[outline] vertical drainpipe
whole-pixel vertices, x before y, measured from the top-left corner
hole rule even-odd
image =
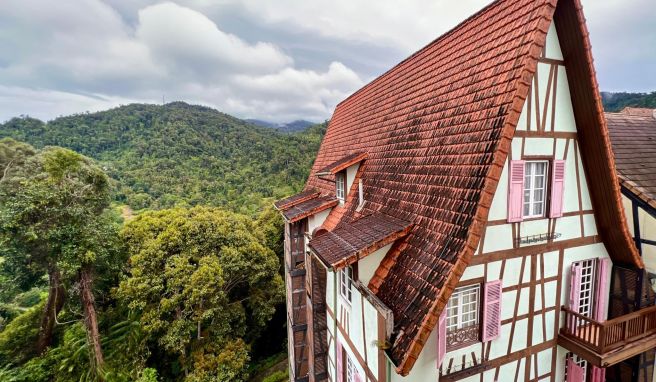
[[[387,363],[386,371],[387,375],[386,382],[391,382],[391,367],[392,365],[390,361],[386,358],[386,365]]]
[[[337,275],[336,271],[333,271],[333,306],[332,308],[334,316],[333,324],[334,322],[334,327],[333,331],[335,340],[334,343],[334,349],[335,347],[334,354],[335,354],[334,365],[335,367],[333,375],[335,377],[333,382],[335,382],[338,380],[337,375],[338,370],[337,369],[337,359],[340,355],[337,354],[337,341],[338,337],[337,324],[337,319],[338,315],[337,310],[337,281]]]

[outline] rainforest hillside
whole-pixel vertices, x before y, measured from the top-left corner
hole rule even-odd
[[[206,204],[225,207],[242,212],[252,213],[269,200],[291,194],[302,187],[325,130],[325,124],[316,125],[292,134],[256,125],[206,107],[176,102],[163,105],[132,104],[100,112],[61,117],[47,123],[28,117],[14,118],[0,125],[0,138],[8,137],[28,143],[37,148],[48,146],[62,146],[98,160],[103,168],[119,186],[117,200],[136,210],[169,208],[178,205],[192,205]]]
[[[626,107],[636,107],[656,109],[656,92],[646,93],[630,93],[622,92],[618,93],[606,92],[602,92],[602,99],[606,112],[616,112],[620,111]]]

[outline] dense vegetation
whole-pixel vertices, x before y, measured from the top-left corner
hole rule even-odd
[[[81,114],[58,118],[47,123],[27,117],[12,119],[0,125],[0,137],[10,137],[39,148],[51,145],[65,147],[97,160],[109,175],[119,183],[116,199],[136,210],[147,208],[159,209],[177,206],[206,204],[226,207],[232,210],[249,213],[259,210],[266,198],[278,198],[295,192],[304,182],[325,129],[325,124],[317,125],[295,134],[285,134],[273,129],[256,126],[210,108],[177,102],[162,106],[134,104],[96,113]]]
[[[617,112],[629,106],[634,107],[649,108],[656,109],[656,92],[646,93],[625,93],[627,92],[618,93],[602,92],[602,99],[606,112]]]
[[[283,225],[279,214],[271,208],[271,200],[300,190],[325,130],[325,124],[312,126],[299,133],[286,133],[266,127],[259,127],[208,108],[176,103],[163,106],[133,104],[98,113],[62,117],[47,123],[24,116],[0,124],[0,381],[71,381],[88,380],[121,381],[245,381],[252,377],[285,380],[286,372],[266,373],[267,368],[284,369],[284,296],[281,269]],[[137,211],[126,213],[125,204]]]
[[[254,218],[216,207],[201,206],[144,212],[124,222],[111,205],[111,181],[93,160],[67,149],[50,146],[39,149],[8,138],[0,139],[0,381],[176,381],[199,382],[248,380],[254,356],[266,355],[284,350],[282,321],[270,321],[285,298],[280,268],[282,223],[271,207],[264,209]]]

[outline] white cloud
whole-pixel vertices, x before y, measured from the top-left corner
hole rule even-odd
[[[297,118],[320,120],[330,117],[335,105],[373,77],[437,37],[486,5],[491,0],[408,0],[401,3],[395,0],[265,0],[179,0],[164,2],[160,0],[70,0],[53,3],[47,0],[1,0],[0,5],[0,83],[1,88],[0,119],[23,113],[50,118],[73,111],[95,110],[127,100],[148,101],[166,99],[201,103],[238,116],[284,121]],[[624,0],[583,1],[588,21],[601,88],[605,90],[651,90],[655,89],[656,33],[651,16],[656,12],[654,0],[635,0],[628,6]]]
[[[129,100],[147,101],[158,100],[163,96],[168,100],[183,100],[205,104],[242,117],[266,118],[275,121],[284,121],[288,118],[310,118],[317,120],[328,118],[337,102],[363,84],[357,74],[340,63],[326,64],[324,72],[299,69],[294,66],[294,60],[274,44],[265,41],[247,42],[235,35],[224,31],[214,22],[200,12],[171,2],[147,5],[138,11],[133,25],[127,22],[112,8],[99,0],[78,0],[74,6],[67,2],[54,10],[42,9],[43,0],[10,1],[1,5],[0,43],[13,43],[17,46],[30,46],[22,54],[0,53],[0,83],[3,87],[1,96],[9,101],[0,104],[0,119],[19,114],[29,114],[49,119],[62,114],[99,109]]]
[[[160,4],[149,6],[139,11],[139,24],[136,31],[136,38],[151,50],[156,59],[160,59],[173,64],[179,69],[189,67],[197,69],[201,65],[205,69],[200,74],[207,75],[209,71],[234,70],[264,72],[281,69],[293,63],[292,58],[287,56],[277,47],[272,44],[264,42],[249,45],[236,36],[221,31],[215,23],[201,13],[178,5],[168,2]]]
[[[120,105],[136,102],[136,100],[117,97],[109,97],[102,95],[86,95],[43,89],[32,89],[23,87],[7,86],[0,86],[0,122],[22,115],[27,115],[44,120],[50,119],[57,116],[69,115],[86,111],[90,112],[104,110]],[[7,113],[8,109],[12,113]]]

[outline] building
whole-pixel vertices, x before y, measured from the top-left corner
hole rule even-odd
[[[407,381],[641,381],[653,375],[653,350],[656,346],[656,310],[653,291],[647,287],[643,262],[625,224],[621,196],[593,64],[585,21],[579,0],[497,0],[338,104],[303,192],[275,203],[285,220],[285,265],[287,292],[290,374],[292,381],[386,382]]]
[[[636,247],[643,257],[653,287],[656,288],[656,109],[632,108],[627,107],[619,113],[606,113],[606,117],[617,169],[617,173],[620,181],[622,198],[630,231],[635,241]]]

